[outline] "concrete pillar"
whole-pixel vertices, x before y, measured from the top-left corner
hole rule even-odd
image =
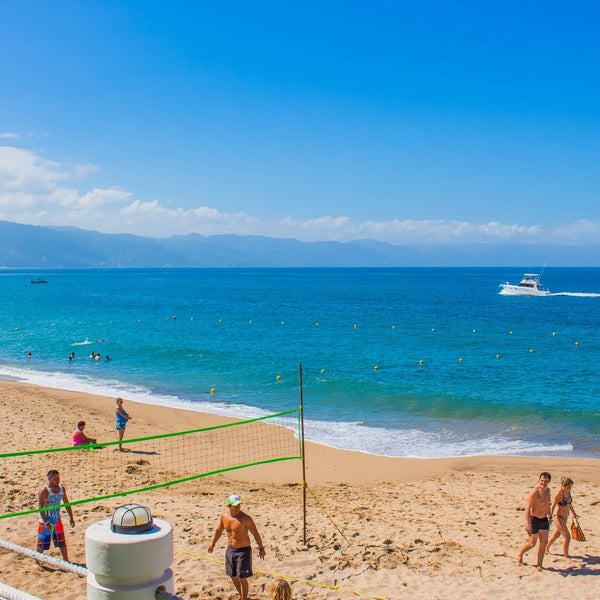
[[[173,573],[170,567],[173,560],[173,536],[170,524],[156,517],[152,522],[152,529],[138,533],[121,533],[113,531],[111,518],[91,525],[86,531],[86,559],[87,567],[90,572],[87,579],[87,600],[154,600],[156,589],[161,585],[169,593],[174,593]]]

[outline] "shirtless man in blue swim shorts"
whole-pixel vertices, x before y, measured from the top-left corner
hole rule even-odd
[[[240,596],[240,600],[248,600],[248,577],[252,576],[252,554],[249,533],[253,535],[258,545],[259,557],[264,560],[265,551],[261,537],[252,518],[241,510],[241,499],[237,494],[232,494],[227,498],[228,512],[222,514],[220,518],[211,543],[208,548],[208,552],[212,553],[215,545],[225,530],[227,535],[226,570],[227,575],[231,577],[233,583]]]
[[[543,570],[543,560],[548,541],[549,527],[551,512],[551,494],[548,485],[551,479],[550,473],[544,472],[540,474],[538,485],[528,495],[525,511],[525,528],[529,538],[526,544],[523,545],[518,554],[518,564],[523,565],[523,556],[526,552],[535,547],[539,538],[539,543],[537,565],[538,570]]]

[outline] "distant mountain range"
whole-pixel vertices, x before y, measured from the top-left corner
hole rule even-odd
[[[397,245],[371,240],[358,240],[350,242],[303,242],[296,240],[258,236],[224,235],[207,236],[192,234],[161,239],[125,234],[107,234],[70,227],[43,227],[0,221],[0,267],[26,268],[155,267],[351,267],[494,266],[522,266],[539,267],[547,262],[552,266],[600,266],[600,245],[582,246],[508,244],[447,244]]]

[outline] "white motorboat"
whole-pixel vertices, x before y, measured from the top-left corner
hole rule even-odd
[[[549,290],[542,288],[540,282],[541,274],[524,274],[521,282],[517,285],[511,284],[508,282],[500,284],[501,289],[500,294],[505,295],[534,296],[547,296],[551,293]]]

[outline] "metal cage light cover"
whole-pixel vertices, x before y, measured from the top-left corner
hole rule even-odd
[[[111,520],[111,531],[119,533],[133,534],[145,532],[153,528],[153,519],[149,509],[137,504],[129,504],[118,507],[115,511]]]

